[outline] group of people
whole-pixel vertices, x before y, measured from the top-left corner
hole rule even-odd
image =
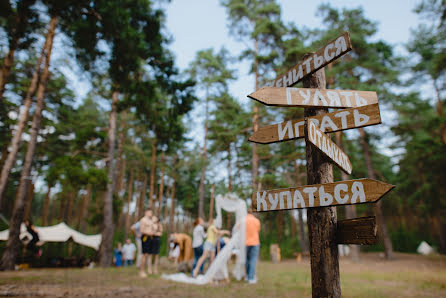
[[[147,274],[158,274],[158,257],[160,249],[160,239],[163,232],[162,225],[157,217],[153,213],[151,209],[147,209],[143,217],[131,227],[136,239],[138,250],[129,238],[123,246],[119,243],[114,256],[116,266],[129,266],[133,265],[136,251],[138,251],[138,258],[136,264],[140,268],[139,273],[140,277],[147,277]],[[216,256],[229,240],[230,232],[226,230],[219,230],[214,223],[215,219],[210,219],[205,232],[205,221],[201,218],[197,218],[194,223],[192,243],[193,253],[194,258],[191,275],[196,278],[198,274],[204,274],[204,266],[207,260],[211,264]],[[260,221],[249,211],[245,219],[246,237],[245,243],[246,247],[246,280],[250,283],[256,283],[256,266],[259,254],[260,240],[259,241],[260,225]],[[193,254],[186,248],[190,246],[190,236],[183,234],[174,233],[170,235],[171,252],[169,256],[175,263],[179,260],[188,260]],[[229,277],[225,276],[226,281],[229,281]],[[182,251],[180,256],[180,246]]]
[[[193,241],[194,261],[192,271],[192,276],[196,278],[199,273],[203,275],[203,266],[205,261],[209,259],[209,266],[213,261],[216,254],[224,247],[227,240],[224,235],[230,236],[230,231],[218,230],[214,224],[214,219],[210,219],[206,234],[204,230],[204,222],[202,218],[197,218],[194,224],[193,237]],[[257,282],[256,277],[256,266],[259,254],[260,240],[259,236],[260,230],[260,222],[250,211],[245,219],[246,235],[245,241],[246,249],[246,279],[248,283],[253,284]],[[226,281],[229,281],[227,274],[225,277]]]

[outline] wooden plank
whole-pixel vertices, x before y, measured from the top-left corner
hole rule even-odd
[[[254,192],[252,196],[252,208],[258,212],[307,208],[370,203],[377,201],[394,188],[394,186],[383,182],[367,178],[350,180],[331,183],[309,185],[293,188],[277,189]]]
[[[368,245],[372,245],[377,243],[377,230],[376,219],[374,215],[369,217],[358,218],[343,220],[337,222],[336,238],[337,244],[347,244]]]
[[[370,91],[345,90],[329,89],[301,88],[288,88],[264,87],[248,95],[248,97],[266,105],[272,106],[293,107],[318,107],[341,108],[347,108],[363,106],[378,103],[378,98],[376,92]]]
[[[295,85],[307,76],[324,67],[335,60],[352,50],[352,45],[350,40],[350,36],[348,32],[344,32],[342,35],[331,41],[311,55],[305,57],[303,60],[283,74],[278,76],[273,80],[267,83],[266,86],[283,87],[287,87]]]
[[[317,126],[324,132],[333,132],[379,124],[381,123],[379,104],[374,104],[360,107],[341,110],[321,115],[313,116],[308,118],[316,123]],[[252,142],[265,144],[301,138],[304,138],[304,127],[305,119],[299,119],[295,120],[292,120],[259,128],[259,129],[250,136],[248,140]]]
[[[352,171],[352,165],[347,155],[332,141],[330,137],[325,134],[318,128],[314,122],[307,120],[306,124],[308,127],[308,131],[306,135],[306,139],[315,146],[327,157],[342,170],[346,173],[350,175]]]

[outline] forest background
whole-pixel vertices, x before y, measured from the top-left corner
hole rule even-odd
[[[248,202],[253,190],[306,185],[303,140],[256,146],[246,141],[251,132],[261,126],[304,116],[300,108],[266,108],[247,99],[246,95],[297,63],[306,52],[313,51],[346,30],[350,32],[354,51],[326,67],[328,88],[377,91],[384,125],[335,135],[353,164],[352,178],[370,177],[397,185],[396,189],[377,205],[361,205],[354,208],[337,208],[339,219],[377,214],[383,221],[380,231],[381,244],[362,248],[368,251],[384,250],[387,257],[392,258],[392,251],[413,252],[423,239],[442,253],[446,253],[446,118],[444,114],[446,53],[446,2],[442,0],[415,1],[410,8],[404,1],[404,11],[412,10],[418,23],[409,24],[402,16],[395,14],[396,30],[406,25],[407,40],[394,41],[361,6],[320,3],[314,11],[306,10],[305,15],[318,24],[311,26],[303,19],[284,20],[291,14],[288,2],[225,0],[209,6],[188,7],[203,12],[203,20],[189,16],[186,9],[175,9],[177,1],[64,1],[2,0],[0,10],[0,53],[2,70],[0,80],[0,196],[1,230],[11,227],[14,236],[24,218],[31,218],[37,226],[63,222],[87,234],[102,233],[104,240],[99,253],[74,245],[46,244],[45,256],[58,253],[99,257],[103,266],[111,265],[113,245],[130,235],[129,228],[148,205],[157,211],[165,225],[164,240],[169,232],[190,232],[193,219],[197,216],[209,219],[212,196],[232,191]],[[270,243],[279,243],[284,257],[292,257],[294,252],[307,250],[305,211],[292,210],[259,214],[262,224],[261,257],[268,257]],[[180,44],[203,44],[204,36],[198,29],[176,35],[170,29],[176,18],[206,27],[213,10],[225,16],[217,25],[226,30],[214,34],[203,48],[196,51]],[[0,243],[3,267],[9,268],[16,258],[17,238],[11,237],[7,243]],[[225,213],[225,229],[233,225],[234,217]],[[339,171],[335,170],[335,180],[347,179]]]

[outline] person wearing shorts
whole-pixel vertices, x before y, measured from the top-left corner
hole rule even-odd
[[[141,240],[142,252],[143,254],[141,260],[140,271],[139,273],[140,277],[147,277],[145,270],[146,261],[148,261],[148,273],[150,274],[152,273],[151,266],[151,259],[152,259],[151,255],[152,251],[151,244],[151,239],[154,233],[153,228],[153,219],[152,221],[153,214],[151,209],[146,209],[144,217],[141,218],[140,223]]]
[[[149,264],[150,264],[152,260],[151,256],[153,255],[154,257],[154,262],[153,266],[154,268],[153,272],[154,274],[158,274],[158,259],[160,249],[162,232],[163,232],[162,225],[159,220],[158,217],[154,216],[152,217],[153,231],[153,235],[150,239],[149,252]]]
[[[201,266],[207,258],[210,258],[210,262],[211,264],[215,256],[215,254],[216,244],[219,236],[219,232],[217,228],[215,227],[214,223],[214,219],[209,220],[209,226],[207,230],[207,238],[203,246],[203,254],[199,259],[193,272],[193,277],[197,277],[199,270]]]

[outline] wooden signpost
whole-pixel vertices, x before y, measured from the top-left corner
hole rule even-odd
[[[359,218],[343,220],[337,222],[336,236],[336,240],[337,244],[344,244],[367,245],[372,245],[377,243],[377,230],[376,219],[373,215],[369,217]]]
[[[368,91],[344,90],[325,90],[309,88],[286,88],[264,87],[248,95],[250,98],[258,101],[263,104],[271,106],[296,107],[319,107],[342,108],[358,107],[378,103],[378,100],[376,92]]]
[[[301,186],[300,187],[260,191],[253,193],[252,200],[252,208],[258,212],[308,208],[331,206],[357,204],[366,203],[373,203],[377,201],[394,188],[394,186],[383,182],[367,178],[350,180],[331,183]]]
[[[348,32],[344,32],[342,35],[333,40],[317,51],[307,57],[301,62],[290,69],[285,74],[277,76],[274,80],[267,83],[266,86],[277,87],[288,87],[296,84],[302,80],[305,77],[312,74],[318,70],[326,66],[326,65],[342,56],[346,53],[352,50],[352,45],[350,40],[350,36]]]
[[[312,121],[324,132],[333,132],[379,124],[381,123],[380,111],[378,103],[356,108],[345,109],[307,118]],[[259,129],[250,136],[248,140],[257,143],[265,144],[301,138],[305,137],[304,128],[305,119],[299,119],[297,120],[291,120],[284,122],[259,128]]]
[[[376,217],[351,219],[337,222],[335,206],[368,203],[376,203],[395,186],[368,178],[333,182],[332,162],[350,175],[352,171],[352,166],[348,157],[325,133],[333,132],[379,124],[381,120],[377,94],[369,91],[343,90],[326,90],[324,66],[340,57],[352,49],[349,34],[346,32],[314,53],[305,55],[301,62],[282,75],[248,96],[253,99],[270,106],[304,107],[304,119],[292,120],[263,127],[254,132],[248,141],[265,144],[306,137],[306,145],[307,185],[292,188],[257,191],[252,194],[252,208],[260,212],[307,208],[307,221],[310,244],[310,250],[313,297],[341,297],[337,244],[376,244]],[[303,81],[303,88],[288,88],[300,81]],[[328,108],[338,108],[342,110],[328,113]]]
[[[350,175],[352,171],[352,166],[350,161],[347,155],[332,141],[330,137],[320,130],[313,121],[309,121],[307,120],[306,124],[307,130],[306,134],[307,136],[307,140],[317,147],[321,152],[335,163],[339,168],[345,172]]]

